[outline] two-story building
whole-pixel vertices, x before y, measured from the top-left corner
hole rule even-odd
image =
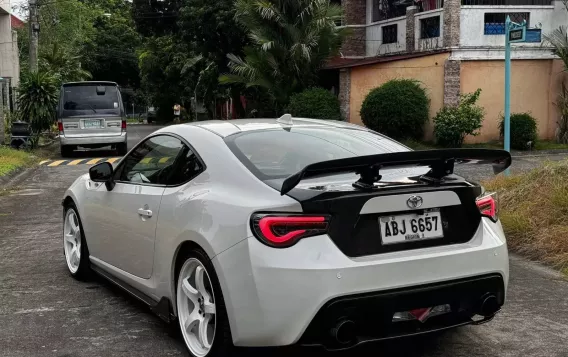
[[[12,26],[13,18],[8,1],[0,1],[0,84],[2,103],[5,108],[12,108],[13,104],[13,88],[18,86],[20,77],[19,54],[18,50],[17,35]]]
[[[340,58],[333,59],[326,65],[331,77],[338,77],[338,90],[344,116],[351,122],[361,123],[359,112],[363,101],[370,90],[394,78],[411,78],[419,80],[426,89],[431,101],[429,114],[432,118],[443,105],[453,105],[458,101],[460,93],[474,92],[478,88],[482,89],[479,104],[485,108],[486,114],[481,135],[470,140],[479,142],[499,139],[498,123],[504,107],[504,64],[505,20],[508,15],[515,22],[527,21],[529,28],[540,28],[543,34],[547,34],[562,25],[568,25],[568,11],[561,0],[341,0],[345,16],[344,25],[350,28],[350,35],[343,45]],[[553,138],[560,113],[555,105],[564,77],[563,63],[553,55],[546,43],[513,43],[512,53],[511,112],[531,112],[538,122],[540,138]],[[426,131],[427,140],[432,138],[431,123]]]

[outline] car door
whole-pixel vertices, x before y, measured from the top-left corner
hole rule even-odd
[[[172,136],[166,135],[156,135],[142,142],[121,161],[114,174],[115,182],[114,188],[109,192],[102,184],[87,201],[89,219],[91,223],[87,235],[96,235],[97,244],[94,252],[91,248],[91,254],[104,262],[140,278],[150,278],[153,268],[153,261],[156,224],[163,192],[166,184],[173,171],[174,164],[183,147],[182,141]]]

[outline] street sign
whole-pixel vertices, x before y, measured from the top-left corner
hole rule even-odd
[[[541,29],[527,29],[526,32],[525,38],[525,42],[538,43],[542,42],[542,33]]]
[[[519,42],[523,42],[525,41],[526,33],[526,28],[522,27],[524,28],[521,28],[509,30],[509,42],[512,43]]]

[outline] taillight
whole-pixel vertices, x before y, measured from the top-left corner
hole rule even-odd
[[[299,215],[283,214],[253,214],[251,221],[253,230],[256,237],[263,243],[273,247],[283,248],[293,246],[299,239],[326,233],[328,228],[329,220],[328,216]]]
[[[496,193],[492,193],[488,194],[484,194],[482,197],[477,198],[476,203],[482,216],[489,217],[492,221],[496,222],[498,218],[497,216],[498,212],[498,202]]]
[[[122,120],[121,125],[121,130],[122,132],[126,131],[126,127],[127,125],[126,120]]]
[[[58,129],[61,134],[64,130],[63,131],[63,126],[62,122],[58,122]]]

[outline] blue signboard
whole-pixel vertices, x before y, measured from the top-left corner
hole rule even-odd
[[[542,40],[542,33],[541,29],[527,29],[526,32],[525,38],[525,42],[527,42],[540,43]]]

